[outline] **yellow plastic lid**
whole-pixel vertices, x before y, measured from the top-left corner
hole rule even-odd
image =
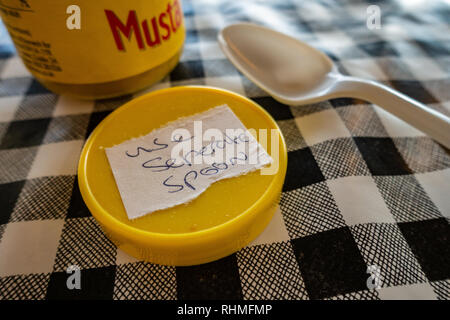
[[[81,193],[87,206],[106,234],[118,247],[138,259],[166,265],[191,265],[203,263],[222,258],[242,248],[259,235],[267,225],[276,209],[286,172],[287,162],[286,145],[277,124],[266,111],[254,102],[237,94],[216,88],[188,86],[166,89],[153,92],[130,101],[107,116],[90,135],[82,151],[78,169],[78,176]],[[278,157],[273,157],[278,170],[274,175],[262,175],[260,170],[236,177],[215,182],[203,193],[191,202],[155,212],[134,220],[128,219],[104,149],[121,143],[134,137],[142,136],[163,125],[178,118],[192,115],[226,103],[248,129],[273,129],[278,131]],[[267,142],[267,152],[272,155],[271,144]]]

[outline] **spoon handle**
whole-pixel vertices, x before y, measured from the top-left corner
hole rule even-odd
[[[337,81],[336,85],[333,89],[335,95],[339,96],[352,97],[368,101],[375,104],[415,127],[446,147],[450,149],[450,118],[415,100],[389,87],[374,81],[351,77],[343,76]]]

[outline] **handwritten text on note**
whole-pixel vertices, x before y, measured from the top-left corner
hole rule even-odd
[[[269,164],[273,161],[266,151],[249,132],[228,106],[223,105],[189,117],[181,118],[149,133],[144,136],[126,141],[118,145],[105,149],[118,188],[129,219],[134,219],[155,211],[175,206],[193,200],[203,192],[214,182],[222,179],[234,177],[259,169]]]

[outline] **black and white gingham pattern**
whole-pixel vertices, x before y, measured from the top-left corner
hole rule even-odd
[[[377,1],[382,13],[382,29],[370,30],[366,27],[366,9],[371,3],[361,0],[281,1],[229,1],[183,0],[187,37],[181,62],[171,74],[148,90],[188,84],[206,84],[231,90],[251,98],[271,113],[284,133],[288,147],[289,165],[279,209],[264,233],[247,247],[221,260],[198,266],[186,267],[161,266],[135,260],[116,248],[104,235],[82,201],[76,179],[76,166],[83,143],[98,123],[113,110],[141,93],[113,99],[94,101],[78,101],[51,93],[34,80],[22,65],[3,29],[0,39],[0,299],[76,299],[81,298],[126,299],[381,299],[405,298],[450,299],[450,153],[425,135],[374,105],[354,99],[337,99],[307,106],[289,107],[276,102],[242,75],[225,59],[216,42],[217,31],[225,25],[240,21],[251,21],[269,26],[306,41],[327,53],[344,73],[381,81],[450,116],[450,48],[449,7],[439,1],[407,6],[405,1]],[[81,267],[81,290],[67,290],[68,265]],[[382,289],[369,289],[367,268],[374,265],[380,268]]]

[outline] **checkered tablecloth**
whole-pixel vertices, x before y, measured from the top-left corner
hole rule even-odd
[[[326,52],[344,73],[381,81],[450,116],[450,7],[447,2],[375,1],[381,10],[381,29],[368,30],[366,23],[368,2],[323,0],[319,1],[216,1],[184,0],[184,7],[187,38],[181,62],[166,79],[148,90],[181,85],[204,84],[228,89],[251,98],[270,112],[282,130],[288,146],[288,171],[278,212],[262,235],[246,248],[221,260],[199,266],[183,267],[161,266],[135,260],[116,248],[105,236],[82,201],[76,178],[76,166],[85,139],[102,119],[133,96],[97,101],[78,101],[51,93],[34,80],[24,68],[3,28],[0,39],[0,299],[104,298],[109,299],[382,299],[397,298],[450,299],[450,152],[417,130],[373,105],[352,99],[338,99],[301,107],[288,107],[277,102],[255,86],[230,64],[219,49],[216,40],[218,30],[229,23],[249,21],[269,26],[297,37]],[[68,290],[66,284],[70,264],[81,267],[81,290]],[[379,268],[381,289],[370,289],[368,267]]]

